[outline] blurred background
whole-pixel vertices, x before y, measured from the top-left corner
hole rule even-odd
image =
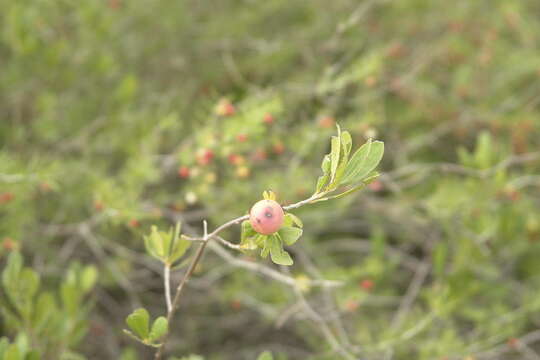
[[[180,220],[191,233],[201,234],[203,218],[211,228],[247,212],[264,190],[273,189],[282,203],[292,203],[311,196],[336,123],[352,133],[355,148],[371,137],[385,141],[382,176],[365,190],[347,198],[305,207],[295,212],[304,222],[304,236],[289,250],[296,264],[286,269],[214,243],[197,269],[172,327],[168,354],[178,359],[255,359],[262,350],[271,350],[276,359],[342,359],[347,353],[358,359],[432,359],[449,360],[540,359],[540,1],[466,0],[455,1],[419,0],[252,1],[0,0],[0,264],[2,275],[0,349],[15,342],[20,359],[152,359],[152,351],[123,334],[125,316],[144,305],[154,318],[165,313],[160,264],[145,254],[143,237],[153,224],[165,229]],[[293,279],[295,286],[248,267],[254,263]],[[230,242],[239,242],[238,227],[223,234]],[[7,266],[8,255],[18,252],[23,255]],[[185,267],[172,274],[176,285]]]

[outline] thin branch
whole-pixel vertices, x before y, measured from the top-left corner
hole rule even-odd
[[[171,324],[173,318],[177,310],[180,303],[181,295],[183,289],[185,285],[194,271],[201,258],[208,243],[207,224],[204,220],[204,240],[199,247],[189,267],[181,281],[177,287],[174,299],[172,303],[171,309],[172,310],[168,311],[167,318],[168,323]],[[155,354],[154,360],[157,360],[161,359],[168,339],[168,333],[163,339],[163,340]]]
[[[164,282],[165,294],[166,300],[167,310],[168,314],[171,311],[172,307],[171,295],[170,286],[170,267],[167,263],[164,266]]]
[[[215,252],[219,256],[233,266],[253,271],[259,273],[272,279],[292,287],[297,286],[297,281],[293,278],[262,264],[241,259],[233,256],[221,246],[216,243],[211,243],[209,246],[211,250]],[[344,284],[340,281],[336,281],[321,279],[310,281],[310,285],[326,288],[332,288],[340,286]]]

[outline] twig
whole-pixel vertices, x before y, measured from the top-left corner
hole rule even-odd
[[[172,305],[170,287],[170,267],[167,263],[164,266],[164,282],[165,294],[166,300],[167,310],[168,314],[171,311]]]
[[[391,328],[394,329],[398,328],[402,323],[406,315],[410,310],[426,278],[429,273],[430,266],[426,263],[421,263],[418,268],[410,284],[406,294],[403,298],[397,311],[393,319],[391,324]]]
[[[207,224],[204,220],[204,240],[199,247],[189,267],[177,288],[173,302],[170,310],[167,315],[167,320],[169,324],[171,323],[175,313],[180,303],[181,295],[183,289],[185,285],[194,271],[201,258],[208,243]],[[155,354],[154,360],[158,360],[162,357],[166,343],[168,339],[168,333],[163,339],[163,340]]]

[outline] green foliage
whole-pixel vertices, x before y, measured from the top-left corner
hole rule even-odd
[[[349,157],[352,146],[352,141],[350,133],[346,131],[342,131],[338,125],[338,135],[332,137],[331,144],[331,152],[323,158],[321,166],[324,174],[318,178],[315,195],[320,194],[318,201],[339,198],[362,189],[377,178],[379,174],[373,171],[377,166],[381,160],[384,153],[384,143],[380,141],[372,141],[371,138],[356,151],[349,160]],[[351,187],[329,197],[321,197],[333,192],[341,186],[346,186],[351,184]]]
[[[87,323],[86,317],[90,309],[86,296],[94,287],[98,276],[96,268],[90,265],[83,267],[77,263],[73,263],[66,272],[65,279],[61,282],[58,292],[40,291],[40,277],[34,270],[28,267],[24,267],[22,255],[18,252],[12,252],[9,257],[6,265],[2,272],[2,287],[7,297],[1,299],[2,307],[2,316],[8,329],[17,335],[14,343],[10,345],[7,339],[0,340],[0,354],[5,353],[0,359],[14,359],[29,360],[45,358],[53,355],[68,358],[68,355],[75,359],[76,353],[70,351],[70,347],[75,347],[86,333]],[[30,344],[29,336],[41,338],[39,342]]]
[[[160,345],[159,340],[168,333],[168,320],[164,317],[157,317],[150,328],[150,317],[147,310],[143,308],[138,308],[126,318],[126,323],[130,330],[124,330],[124,332],[133,338],[143,343],[143,344],[156,347]]]
[[[352,358],[410,360],[490,358],[493,350],[506,360],[533,356],[524,348],[507,346],[508,338],[521,339],[538,327],[540,304],[540,207],[539,190],[540,109],[538,105],[540,4],[537,0],[383,1],[218,1],[96,1],[0,0],[0,266],[2,270],[0,298],[0,351],[47,360],[114,359],[150,359],[154,349],[129,340],[123,334],[126,313],[144,304],[151,314],[164,314],[163,267],[169,265],[173,293],[193,254],[186,247],[202,235],[202,221],[207,219],[209,231],[246,211],[264,189],[272,189],[283,206],[320,194],[315,203],[290,211],[281,230],[272,237],[259,236],[245,223],[220,233],[225,240],[242,246],[241,253],[214,239],[185,288],[166,355],[178,358],[192,353],[211,360],[256,359],[263,349],[271,350],[275,359],[311,358],[321,360],[341,358],[297,295],[301,294],[324,321],[343,349],[354,352]],[[163,320],[148,320],[147,335],[163,332]],[[273,257],[281,264],[294,260],[294,267],[272,266]],[[526,345],[538,354],[537,341]],[[182,221],[182,235],[173,226]]]
[[[191,245],[190,241],[184,239],[180,236],[181,226],[178,222],[175,228],[171,228],[167,233],[159,231],[156,226],[151,226],[151,233],[144,237],[144,241],[147,253],[153,257],[160,260],[165,264],[170,267],[182,257]]]
[[[274,359],[271,353],[267,351],[266,351],[262,353],[257,357],[257,360],[272,360]]]

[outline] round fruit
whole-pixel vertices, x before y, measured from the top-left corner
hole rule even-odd
[[[267,235],[274,233],[279,230],[283,223],[284,217],[284,213],[282,208],[275,200],[261,200],[253,205],[250,212],[250,222],[254,230],[260,234]]]
[[[178,176],[181,178],[189,178],[190,176],[190,170],[189,168],[185,166],[181,166],[178,170]]]

